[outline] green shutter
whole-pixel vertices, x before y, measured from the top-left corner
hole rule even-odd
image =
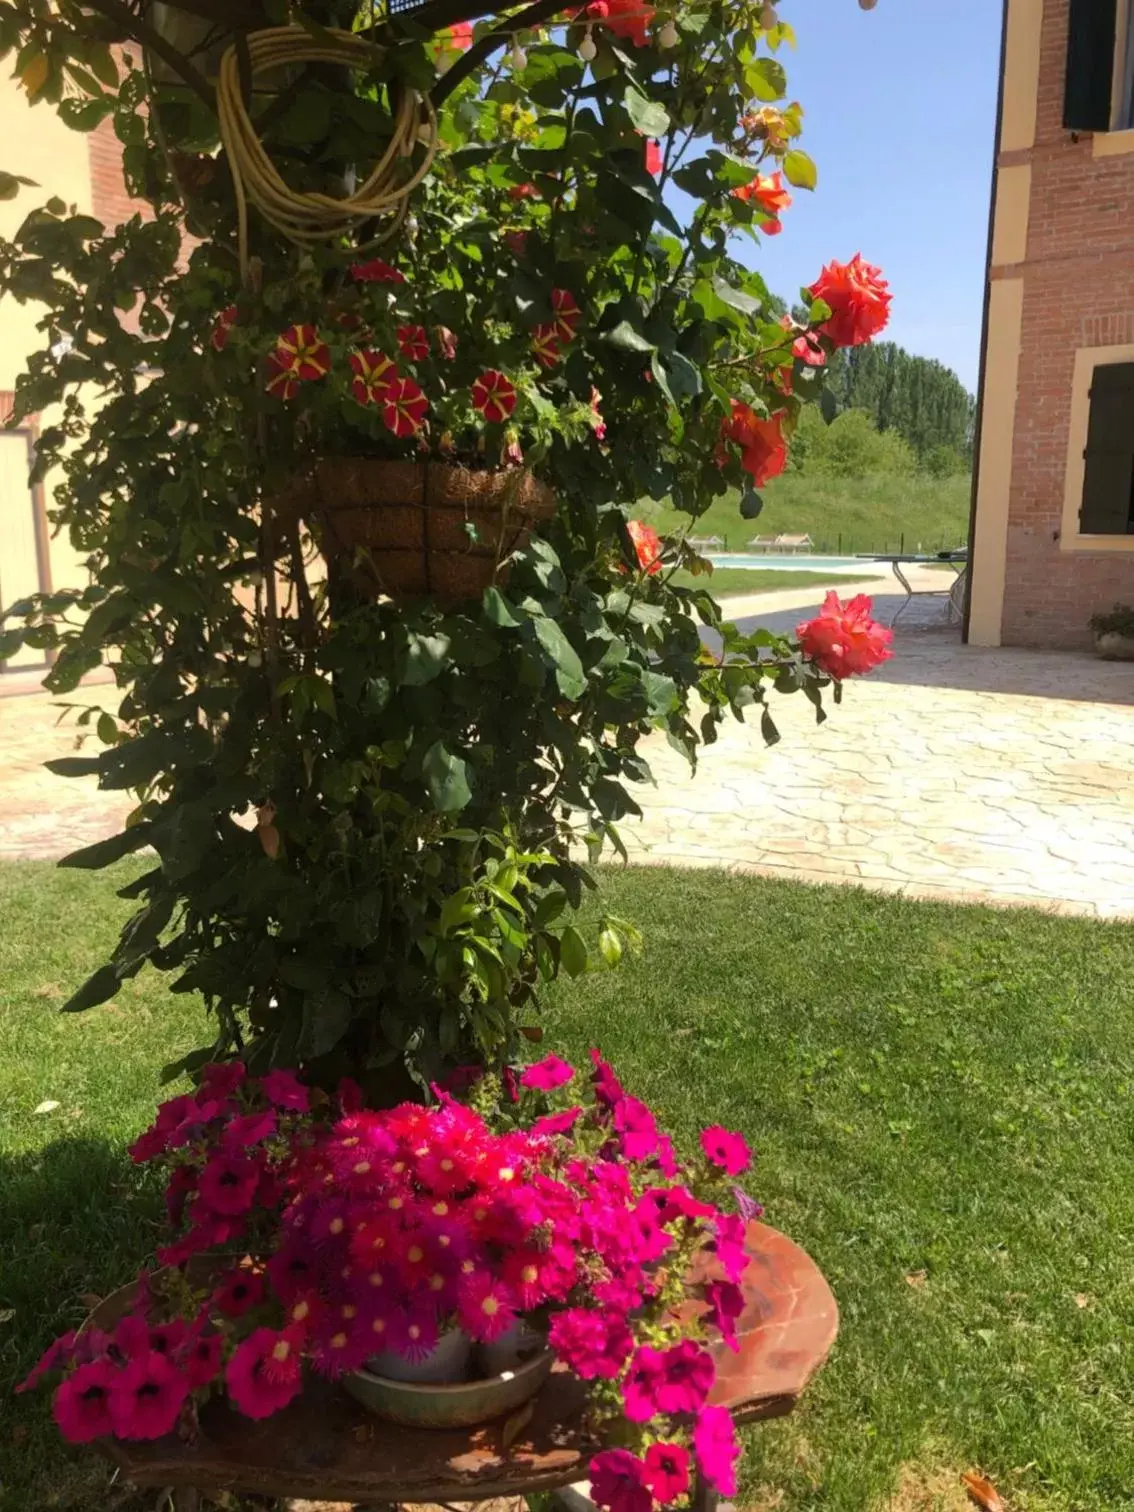
[[[1084,534],[1126,535],[1134,532],[1134,362],[1096,367],[1090,394],[1090,410],[1082,507],[1080,513],[1080,531]]]
[[[1070,9],[1063,126],[1073,130],[1088,131],[1105,131],[1110,130],[1112,117],[1112,87],[1117,28],[1117,0],[1071,0]]]

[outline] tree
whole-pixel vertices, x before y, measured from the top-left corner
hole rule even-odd
[[[922,462],[939,447],[971,460],[972,432],[976,403],[952,371],[936,360],[914,356],[893,342],[882,342],[838,351],[832,359],[828,382],[841,407],[869,412],[879,431],[893,430],[911,445]]]

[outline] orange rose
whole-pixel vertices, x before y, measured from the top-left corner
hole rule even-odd
[[[809,291],[813,298],[822,300],[832,309],[832,315],[817,328],[837,346],[847,347],[865,344],[884,329],[888,321],[891,296],[880,269],[864,262],[859,252],[847,265],[833,261],[827,265]]]

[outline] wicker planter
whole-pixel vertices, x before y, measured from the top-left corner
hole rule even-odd
[[[506,575],[505,559],[526,543],[533,528],[554,516],[556,502],[553,492],[524,470],[481,471],[435,462],[404,462],[362,458],[328,458],[319,465],[301,500],[290,500],[315,528],[325,558],[340,564],[360,591],[371,596],[385,595],[395,600],[421,596],[448,604],[475,598]]]

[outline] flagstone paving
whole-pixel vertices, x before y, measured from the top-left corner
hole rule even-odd
[[[772,707],[783,740],[768,749],[755,727],[728,722],[717,744],[704,753],[697,778],[661,738],[647,742],[657,787],[636,790],[646,814],[623,830],[633,860],[718,867],[814,881],[837,881],[922,897],[1018,903],[1104,917],[1134,917],[1134,667],[1102,663],[1086,655],[961,647],[956,629],[945,629],[943,597],[919,597],[899,622],[895,659],[869,678],[848,684],[842,704],[820,728],[804,699],[774,697]],[[128,795],[99,793],[92,779],[59,779],[42,768],[46,759],[75,752],[77,733],[43,693],[0,696],[0,858],[54,857],[115,832],[133,803]],[[760,622],[791,629],[814,602],[814,591],[796,590],[729,604],[736,618],[755,611]],[[70,702],[114,708],[115,689],[106,684],[82,689]],[[902,603],[880,579],[875,608],[886,618]]]

